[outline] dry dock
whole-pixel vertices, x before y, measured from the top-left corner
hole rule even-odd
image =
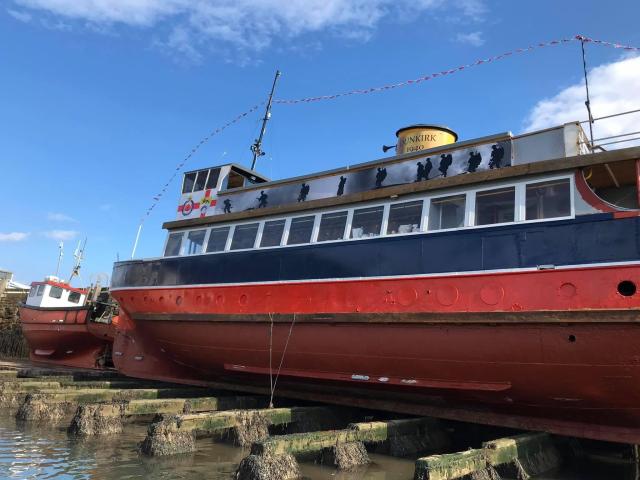
[[[130,452],[143,466],[155,462],[181,462],[216,442],[237,449],[233,461],[219,461],[210,478],[230,478],[215,474],[217,467],[238,480],[296,479],[309,476],[308,469],[320,467],[318,479],[341,471],[339,478],[402,478],[406,480],[505,479],[546,478],[571,479],[571,466],[595,459],[624,476],[588,478],[634,478],[636,471],[633,447],[620,445],[607,445],[548,435],[544,433],[507,430],[417,416],[400,416],[377,411],[276,398],[276,408],[269,408],[269,399],[259,395],[239,395],[235,392],[129,379],[110,372],[93,372],[46,368],[15,364],[0,364],[0,393],[2,414],[15,416],[17,428],[26,428],[32,433],[54,427],[76,445],[94,442],[108,443],[131,434],[131,429],[138,432]],[[399,476],[368,476],[367,472],[377,472],[384,458],[395,458],[412,468]]]

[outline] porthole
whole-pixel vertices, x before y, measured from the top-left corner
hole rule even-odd
[[[628,280],[624,280],[619,283],[617,287],[617,290],[620,295],[627,297],[633,296],[636,292],[636,286],[634,282]]]

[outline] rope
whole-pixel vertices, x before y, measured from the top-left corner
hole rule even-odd
[[[272,369],[272,362],[273,330],[273,315],[269,312],[270,324],[269,349],[269,368],[270,390],[270,397],[269,408],[273,408],[273,403],[274,389]]]
[[[270,408],[273,408],[273,399],[275,390],[280,373],[284,360],[290,339],[292,335],[292,331],[296,320],[296,315],[294,312],[293,317],[289,331],[283,351],[278,368],[275,379],[272,386],[271,392],[270,403],[269,402]],[[271,372],[271,366],[270,369]]]

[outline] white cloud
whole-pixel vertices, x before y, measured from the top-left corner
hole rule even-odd
[[[125,0],[12,0],[24,9],[71,20],[102,25],[125,25],[131,27],[159,27],[166,32],[156,44],[171,48],[187,57],[199,59],[204,48],[210,43],[248,51],[258,51],[269,46],[276,37],[285,41],[304,34],[328,30],[333,34],[365,40],[370,36],[382,19],[389,18],[405,21],[407,17],[417,19],[422,14],[448,14],[471,19],[479,19],[486,11],[484,0]]]
[[[596,67],[589,72],[589,84],[592,114],[595,118],[640,108],[640,57],[631,57]],[[585,104],[585,84],[581,81],[564,89],[553,97],[539,101],[527,116],[525,130],[528,131],[541,129],[578,120],[586,120],[588,116]],[[594,122],[594,138],[623,134],[639,130],[640,114],[632,114]],[[629,142],[604,146],[608,149],[627,147],[633,144]],[[588,124],[583,124],[584,129],[588,131]],[[620,140],[612,139],[608,141]]]
[[[24,23],[28,23],[32,20],[32,15],[26,11],[10,9],[7,9],[7,13],[15,19]]]
[[[52,239],[61,241],[70,240],[76,237],[80,233],[73,230],[49,230],[51,231],[46,231],[42,233],[45,237]]]
[[[65,222],[76,222],[78,221],[74,218],[65,214],[61,213],[48,212],[47,217],[48,221]]]
[[[26,232],[12,232],[8,233],[0,233],[0,241],[13,242],[17,242],[25,240],[30,234]]]
[[[484,44],[485,42],[482,31],[474,31],[476,32],[464,33],[457,33],[456,40],[461,43],[467,44],[478,47]]]

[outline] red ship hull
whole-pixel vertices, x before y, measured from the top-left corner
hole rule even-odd
[[[438,417],[546,431],[567,435],[640,444],[640,328],[636,296],[623,296],[615,289],[621,281],[638,278],[638,265],[472,275],[338,281],[299,282],[257,285],[122,289],[112,292],[124,313],[114,347],[114,364],[126,375],[196,384],[226,383],[251,391],[269,391],[269,374],[279,374],[278,394]]]
[[[20,320],[23,333],[29,345],[30,353],[30,358],[33,362],[44,363],[52,365],[91,369],[104,368],[106,358],[111,350],[115,334],[115,322],[108,324],[100,324],[89,321],[89,309],[81,307],[77,308],[36,308],[23,305],[20,309]]]

